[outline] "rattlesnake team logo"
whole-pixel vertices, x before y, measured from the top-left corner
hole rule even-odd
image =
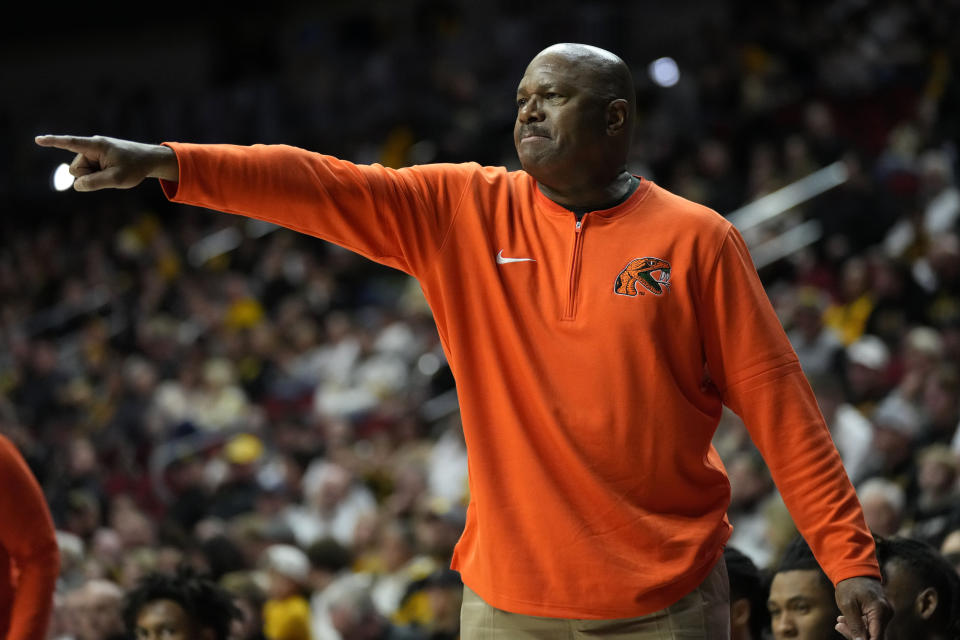
[[[645,295],[641,287],[658,296],[663,294],[669,286],[671,268],[670,263],[662,259],[653,257],[646,257],[632,259],[618,275],[613,289],[616,294],[634,297],[638,294]]]

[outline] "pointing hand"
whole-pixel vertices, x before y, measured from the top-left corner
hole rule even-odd
[[[59,148],[77,153],[70,165],[70,173],[76,178],[73,188],[77,191],[93,191],[108,188],[132,188],[150,176],[176,182],[179,178],[179,170],[175,153],[169,147],[141,143],[101,136],[85,137],[56,135],[41,135],[34,139],[39,146]]]

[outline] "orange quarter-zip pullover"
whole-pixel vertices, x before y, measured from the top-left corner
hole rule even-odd
[[[451,563],[469,587],[494,607],[521,614],[569,618],[637,617],[667,607],[697,586],[719,558],[731,531],[725,515],[730,494],[726,473],[711,443],[724,402],[743,418],[799,527],[833,582],[861,575],[879,577],[872,539],[864,524],[860,507],[795,355],[766,296],[741,237],[728,221],[645,180],[625,203],[585,214],[579,226],[575,215],[544,197],[529,174],[473,164],[416,166],[398,170],[354,164],[288,146],[168,145],[178,154],[180,184],[162,183],[174,201],[255,217],[325,239],[417,277],[432,311],[457,385],[468,452],[471,496],[466,526]]]

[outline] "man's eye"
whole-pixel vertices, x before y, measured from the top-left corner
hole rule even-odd
[[[516,100],[516,104],[518,108],[521,108],[529,101],[525,98],[519,98]]]
[[[561,94],[555,93],[549,93],[545,94],[545,99],[552,101],[555,101],[562,98]]]

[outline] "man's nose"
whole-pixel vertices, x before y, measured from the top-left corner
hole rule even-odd
[[[774,632],[774,637],[778,640],[782,638],[796,638],[797,628],[791,616],[785,614],[780,616],[772,625],[772,629]]]
[[[522,123],[533,122],[538,122],[544,120],[544,115],[541,108],[541,103],[539,99],[532,95],[519,109],[518,118]]]

